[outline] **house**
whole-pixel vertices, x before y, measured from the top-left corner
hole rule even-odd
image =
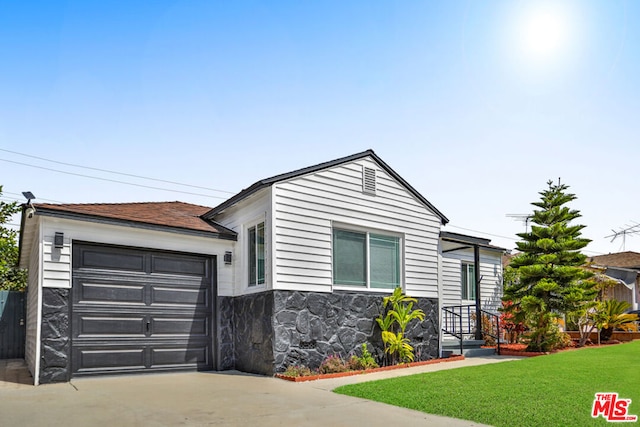
[[[629,251],[611,254],[595,256],[588,258],[591,267],[602,271],[607,276],[617,281],[619,283],[607,292],[606,298],[615,300],[628,302],[633,310],[637,310],[640,299],[640,253]]]
[[[294,362],[316,367],[328,354],[353,354],[365,341],[380,353],[381,343],[374,318],[380,313],[383,298],[398,286],[415,298],[427,317],[407,331],[419,360],[437,358],[441,352],[441,308],[446,304],[476,303],[495,308],[501,291],[501,250],[485,239],[441,231],[448,219],[371,150],[353,155],[261,180],[212,209],[180,202],[104,204],[25,204],[21,224],[20,266],[29,268],[26,360],[36,384],[55,382],[85,375],[189,370],[235,370],[264,374],[278,373]],[[479,293],[471,289],[476,270],[481,276]]]

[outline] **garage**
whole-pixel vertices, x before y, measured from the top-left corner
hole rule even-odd
[[[74,241],[72,254],[71,325],[70,373],[72,377],[110,373],[127,373],[184,370],[213,370],[213,307],[215,283],[214,258],[208,256],[105,245]]]

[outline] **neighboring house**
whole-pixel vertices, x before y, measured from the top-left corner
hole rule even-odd
[[[605,298],[628,302],[633,310],[637,310],[640,300],[640,253],[629,251],[591,257],[588,260],[592,267],[600,270],[607,276],[615,280],[619,283],[608,291]]]
[[[417,300],[427,317],[407,331],[420,361],[440,356],[440,313],[443,305],[473,303],[475,296],[485,308],[496,309],[502,288],[501,250],[485,239],[440,231],[449,220],[372,151],[368,151],[259,181],[213,209],[179,202],[107,204],[40,204],[24,206],[21,228],[21,266],[29,268],[26,362],[37,384],[60,381],[84,375],[182,370],[232,369],[269,375],[297,362],[316,367],[327,355],[353,353],[366,341],[379,353],[382,345],[374,318],[380,313],[383,297],[399,286]],[[481,277],[480,295],[474,295],[470,285],[478,269]]]

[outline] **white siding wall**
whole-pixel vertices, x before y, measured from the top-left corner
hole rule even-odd
[[[215,221],[239,234],[233,257],[233,269],[234,279],[233,296],[263,291],[272,287],[272,279],[271,253],[270,242],[272,242],[271,197],[271,188],[266,188],[254,194],[216,217]],[[255,224],[265,221],[265,256],[266,260],[265,271],[265,285],[248,287],[248,260],[247,229]]]
[[[461,265],[462,261],[474,263],[473,249],[461,250],[442,254],[442,267],[443,271],[442,290],[442,306],[461,305],[472,304],[476,301],[468,300],[462,300],[461,277]],[[481,287],[481,303],[483,308],[492,311],[497,311],[501,304],[502,288],[502,273],[501,254],[498,252],[480,250],[480,275],[482,276]]]
[[[438,243],[441,220],[375,163],[367,158],[275,184],[273,190],[275,233],[275,275],[274,288],[326,292],[332,291],[332,225],[359,227],[373,231],[393,233],[402,236],[403,246],[403,275],[402,282],[408,294],[417,297],[438,298]],[[362,190],[362,174],[363,166],[376,169],[377,195],[364,194]]]
[[[71,288],[71,239],[65,235],[63,248],[54,248],[54,235],[55,231],[47,230],[43,236],[43,268],[42,272],[43,276],[42,287],[65,288]]]
[[[50,217],[42,217],[41,222],[43,241],[43,286],[71,288],[71,246],[73,240],[155,249],[210,255],[217,255],[217,267],[218,295],[232,295],[233,289],[233,272],[231,266],[224,265],[223,256],[225,251],[234,251],[236,242],[175,233],[141,229],[123,226],[108,225],[92,222],[74,221]],[[63,232],[65,247],[61,250],[52,249],[53,236],[55,232]]]
[[[443,253],[442,258],[442,306],[449,306],[460,305],[462,304],[461,295],[461,263],[460,259],[450,257]]]

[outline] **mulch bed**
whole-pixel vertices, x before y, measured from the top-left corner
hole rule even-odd
[[[560,352],[578,350],[584,348],[602,346],[609,345],[620,344],[621,341],[611,340],[606,342],[602,342],[600,345],[591,343],[589,343],[583,347],[579,347],[575,346],[575,342],[571,346],[559,350],[555,350],[550,352],[526,352],[527,344],[500,344],[500,355],[505,356],[513,356],[532,357],[555,353]]]
[[[549,353],[543,352],[529,352],[525,351],[528,345],[525,344],[500,344],[500,355],[505,356],[512,356],[533,357],[547,354]]]
[[[353,371],[325,374],[321,374],[306,376],[293,377],[277,373],[273,376],[277,378],[282,379],[287,381],[298,382],[312,381],[314,380],[335,378],[379,372],[398,369],[420,366],[440,363],[445,362],[450,362],[463,360],[466,358],[460,355],[456,355],[446,358],[441,358],[424,361],[413,362],[381,367],[372,369]]]

